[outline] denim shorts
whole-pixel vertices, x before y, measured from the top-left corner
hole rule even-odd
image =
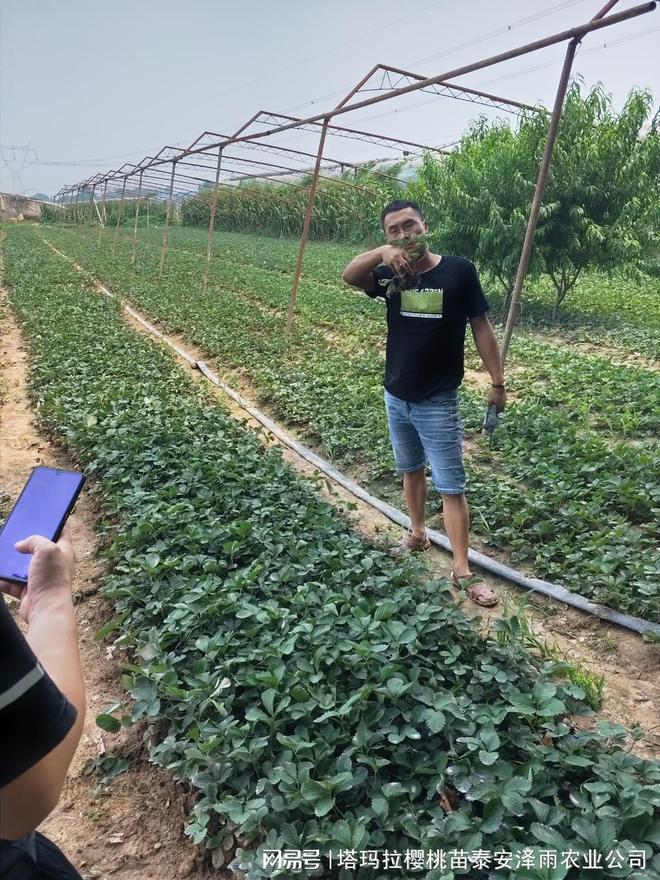
[[[462,457],[462,430],[458,407],[458,395],[456,391],[442,392],[416,402],[407,402],[392,395],[385,389],[385,404],[391,441],[397,470],[401,473],[417,471],[430,465],[433,484],[436,490],[443,494],[461,495],[465,493],[466,480]]]

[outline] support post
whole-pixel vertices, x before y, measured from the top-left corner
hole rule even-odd
[[[95,186],[92,186],[90,193],[89,218],[89,224],[92,228],[94,220],[95,198]]]
[[[139,181],[134,220],[134,231],[132,245],[131,265],[135,263],[137,240],[138,221],[140,205],[140,201],[142,188],[143,171],[141,169],[139,176]]]
[[[103,232],[107,221],[106,199],[108,179],[105,179],[102,199],[102,207],[101,214],[99,217],[99,233],[97,241],[97,248],[100,247]]]
[[[513,289],[503,337],[500,349],[501,361],[505,362],[516,322],[519,303],[530,260],[541,207],[546,186],[551,161],[574,57],[583,35],[572,38],[568,44],[549,125],[544,151],[541,161],[521,254]],[[616,4],[617,0],[609,0],[590,21],[594,22],[603,17]]]
[[[170,182],[169,194],[166,212],[165,222],[163,230],[161,253],[159,268],[159,278],[162,276],[167,250],[169,227],[173,201],[173,192],[176,169],[176,160],[173,160]]]
[[[328,127],[331,117],[326,117],[323,123],[312,180],[310,186],[308,200],[294,277],[291,291],[286,324],[286,335],[291,336],[297,295],[309,230],[315,199],[318,179]]]
[[[102,229],[104,224],[102,218],[101,214],[99,210],[98,204],[93,195],[93,208],[95,209],[99,224],[99,228]]]
[[[116,256],[116,248],[119,235],[119,231],[123,210],[123,206],[127,177],[125,176],[123,180],[122,192],[121,194],[120,203],[117,210],[117,218],[112,249],[112,255]]]
[[[206,293],[208,282],[209,271],[212,254],[212,250],[215,222],[219,193],[219,186],[218,186],[221,169],[222,155],[222,146],[218,151],[218,155],[216,169],[211,205],[209,223],[206,258],[203,276],[203,293]]]
[[[526,274],[528,269],[550,164],[572,65],[579,41],[574,39],[570,42],[566,53],[546,139],[545,147],[540,166],[524,240],[513,289],[503,338],[500,349],[502,364],[505,362],[516,321],[518,307]]]

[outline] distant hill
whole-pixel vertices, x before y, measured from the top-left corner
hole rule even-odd
[[[47,194],[43,193],[34,193],[30,198],[40,201],[51,201],[53,200],[51,196]]]

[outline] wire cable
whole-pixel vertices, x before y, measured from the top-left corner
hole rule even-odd
[[[517,20],[508,25],[503,26],[437,53],[420,59],[414,59],[405,63],[406,67],[432,61],[438,58],[443,58],[460,50],[474,46],[491,39],[495,36],[512,31],[524,25],[560,11],[583,0],[564,0],[564,2],[542,11]],[[319,101],[344,95],[351,86],[349,84],[346,89],[318,97],[290,108],[286,112],[291,112],[319,102]]]
[[[585,56],[604,49],[642,37],[647,36],[660,31],[660,25],[653,28],[647,28],[617,39],[606,42],[599,45],[587,48],[581,48],[580,56]],[[556,65],[556,61],[554,60],[537,65],[493,79],[480,84],[479,88],[493,84],[516,78],[525,74]]]
[[[526,74],[558,65],[554,59],[493,79],[475,84],[474,88],[481,88],[522,76]],[[660,25],[653,28],[641,30],[627,36],[585,49],[581,47],[581,56],[591,54],[616,45],[660,31]],[[372,120],[386,117],[432,103],[438,96],[433,97],[406,107],[397,108],[354,120],[355,124],[360,124]],[[451,146],[451,144],[442,146]]]
[[[574,5],[583,0],[564,0],[564,2],[555,5],[550,8],[515,21],[511,24],[502,26],[473,39],[464,42],[429,56],[420,59],[416,59],[411,62],[413,64],[421,64],[448,56],[464,49],[477,45],[494,37],[507,33],[524,25],[556,13],[570,6]]]
[[[403,21],[410,21],[411,16],[416,16],[446,1],[444,0],[433,0],[435,1],[415,10],[407,10],[406,14],[366,32],[362,33],[354,39],[334,46],[324,52],[318,53],[269,73],[267,77],[269,81],[280,74],[292,70],[328,55],[358,43],[364,43],[365,38],[398,24]],[[253,80],[232,86],[224,91],[217,94],[216,98],[229,94],[233,94],[249,86],[262,83],[266,77],[259,77]],[[571,0],[571,2],[578,2],[578,0]]]

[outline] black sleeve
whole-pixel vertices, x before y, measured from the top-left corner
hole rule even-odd
[[[366,294],[372,298],[376,298],[380,296],[384,298],[387,287],[387,283],[382,285],[381,282],[389,282],[394,276],[393,270],[383,264],[377,267],[372,271],[372,275],[374,282],[374,290]]]
[[[463,298],[466,314],[469,319],[476,317],[489,311],[490,307],[482,288],[476,268],[472,262],[464,260],[463,283]]]
[[[7,785],[43,758],[66,737],[75,721],[78,712],[60,691],[38,662],[0,595],[0,787]]]

